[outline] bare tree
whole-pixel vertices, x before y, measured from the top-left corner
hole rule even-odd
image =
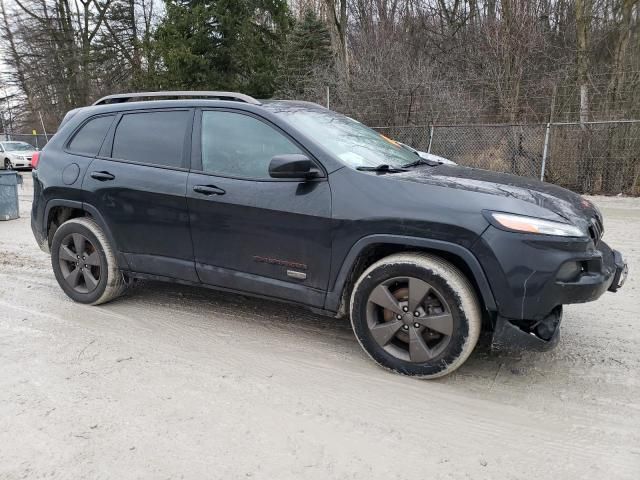
[[[328,17],[330,22],[333,44],[338,57],[338,69],[345,79],[349,78],[348,52],[347,35],[348,23],[347,10],[348,0],[327,0]]]

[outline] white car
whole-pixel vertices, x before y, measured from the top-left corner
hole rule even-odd
[[[2,141],[0,144],[0,168],[8,169],[19,168],[31,168],[32,155],[37,151],[33,146],[28,143],[19,141]]]
[[[417,150],[410,146],[406,144],[399,142],[395,142],[411,151],[423,159],[429,161],[447,165],[457,165],[457,163],[453,161],[440,156],[425,152]]]

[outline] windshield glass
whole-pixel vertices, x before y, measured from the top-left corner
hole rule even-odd
[[[29,151],[34,150],[34,147],[27,143],[23,142],[2,142],[1,144],[3,147],[5,151]]]
[[[332,111],[319,108],[298,107],[294,105],[277,104],[264,105],[279,116],[283,118],[304,134],[315,140],[349,166],[353,168],[365,166],[373,167],[384,164],[394,167],[399,167],[416,161],[416,155],[396,142],[386,137],[355,120]]]

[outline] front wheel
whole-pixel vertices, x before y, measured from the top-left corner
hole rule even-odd
[[[84,217],[71,219],[63,223],[56,231],[53,237],[51,247],[51,257],[52,265],[56,279],[65,293],[76,302],[93,305],[105,303],[116,298],[124,292],[126,285],[124,277],[118,266],[114,251],[101,228],[91,218]]]
[[[402,253],[389,256],[375,263],[365,271],[354,286],[350,309],[352,326],[359,342],[367,354],[382,367],[407,375],[425,378],[438,378],[451,373],[466,361],[477,343],[481,327],[481,311],[476,292],[463,273],[453,265],[436,256],[419,253]]]
[[[7,157],[4,161],[4,169],[7,170],[12,170],[13,168],[13,166],[11,162]]]

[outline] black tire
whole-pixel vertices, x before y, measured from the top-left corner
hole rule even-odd
[[[5,158],[3,164],[3,168],[6,170],[12,170],[13,168],[13,166],[11,162],[8,158]]]
[[[382,367],[405,375],[431,379],[448,375],[462,365],[474,349],[480,333],[482,320],[480,304],[476,292],[464,274],[454,266],[437,256],[419,253],[402,253],[389,256],[375,263],[364,272],[355,284],[351,297],[350,312],[352,326],[358,342],[369,356]],[[442,308],[429,306],[422,310],[424,324],[420,324],[421,319],[417,316],[412,326],[408,318],[412,313],[392,314],[392,320],[382,316],[391,313],[372,300],[374,289],[384,286],[389,292],[405,278],[410,282],[416,279],[425,283],[431,288],[424,300],[431,299],[429,305],[439,305],[437,299],[441,299]],[[398,330],[383,346],[373,332],[378,327],[388,328],[392,323],[401,325],[407,331]],[[423,339],[415,343],[427,345],[427,341],[435,343],[433,349],[424,348],[434,356],[416,357],[413,362],[412,342],[419,336]],[[429,320],[439,315],[448,319],[447,335],[427,328]],[[401,334],[406,335],[406,354],[402,351],[403,345]],[[438,313],[431,317],[433,307]],[[419,314],[417,307],[415,315]],[[371,318],[377,315],[377,320]]]
[[[60,286],[67,295],[76,302],[92,305],[99,305],[110,301],[121,295],[126,289],[127,284],[124,277],[117,264],[116,256],[103,231],[92,218],[82,217],[68,220],[57,229],[53,237],[51,247],[51,258],[54,274]],[[73,249],[73,245],[64,245],[67,249],[63,250],[63,243],[72,242],[75,234],[85,239],[88,251],[93,252],[89,257],[93,257],[92,265],[76,265],[74,269],[64,266],[73,264],[66,259],[69,253],[76,253]],[[83,267],[92,270],[91,283],[82,278],[74,288],[68,279],[70,273],[75,273],[78,267],[83,273]],[[76,277],[85,277],[80,272]],[[77,261],[84,263],[79,256]]]

